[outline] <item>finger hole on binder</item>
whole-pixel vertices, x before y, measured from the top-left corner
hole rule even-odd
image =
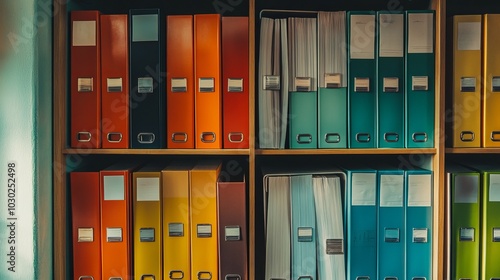
[[[121,142],[123,137],[122,138],[122,133],[121,133],[112,132],[107,134],[107,138],[108,142],[113,143],[117,143]]]
[[[77,135],[77,141],[80,142],[90,142],[92,137],[92,134],[89,132],[78,132]]]
[[[77,279],[80,280],[94,280],[94,277],[92,276],[81,276]]]
[[[475,136],[474,132],[470,131],[463,131],[460,133],[460,137],[461,141],[466,142],[471,142],[475,140]]]
[[[496,142],[500,141],[500,131],[494,131],[492,132],[491,133],[491,137],[490,135],[491,140]]]
[[[241,280],[241,276],[236,274],[229,274],[225,276],[225,280]]]
[[[213,132],[202,132],[200,136],[201,141],[204,143],[214,143],[216,140],[216,134]]]
[[[150,144],[154,142],[155,140],[155,134],[153,133],[139,133],[137,137],[138,142],[142,144]]]
[[[297,143],[302,144],[308,144],[312,142],[312,135],[310,134],[297,134],[296,139]]]
[[[297,279],[299,280],[302,279],[306,279],[313,280],[313,277],[311,276],[301,276]]]
[[[173,280],[179,280],[184,278],[184,272],[180,270],[173,270],[169,272],[169,278]]]
[[[244,137],[243,133],[239,132],[233,132],[235,133],[230,133],[228,134],[228,138],[229,142],[234,143],[239,143],[243,142],[244,138]]]
[[[188,138],[188,134],[183,132],[173,132],[171,138],[172,142],[177,143],[183,143],[187,142]]]
[[[370,277],[368,276],[360,276],[355,278],[357,279],[355,280],[370,280]]]
[[[339,143],[341,141],[341,137],[339,133],[326,133],[324,139],[326,143]]]
[[[423,132],[417,132],[412,134],[412,138],[413,142],[421,143],[423,142],[427,142],[428,138],[427,133]]]
[[[212,273],[207,271],[201,271],[197,273],[197,276],[198,280],[211,280],[212,278]]]
[[[142,275],[140,279],[143,280],[155,280],[155,276],[151,274],[144,274],[146,275]]]
[[[356,141],[362,143],[366,143],[370,142],[371,138],[371,137],[369,133],[359,133],[357,134],[356,135]]]
[[[387,142],[394,143],[399,141],[399,134],[397,133],[391,132],[389,132],[384,134],[384,140]]]

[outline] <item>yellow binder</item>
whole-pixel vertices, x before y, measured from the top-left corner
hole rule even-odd
[[[191,221],[191,265],[192,275],[191,279],[196,280],[201,280],[218,279],[218,240],[217,207],[216,191],[217,181],[220,172],[221,166],[220,162],[214,161],[205,161],[197,164],[191,171],[190,199]]]
[[[481,15],[457,15],[453,17],[453,105],[453,147],[481,147],[481,44]]]
[[[498,109],[500,106],[500,38],[498,35],[498,31],[500,28],[500,14],[485,14],[483,20],[483,38],[484,42],[483,67],[483,125],[483,147],[500,147],[500,118],[498,118]]]
[[[133,173],[133,217],[134,239],[134,275],[135,279],[147,280],[160,279],[162,276],[162,255],[161,251],[162,237],[162,223],[161,202],[162,204],[161,191],[162,186],[161,179],[161,172],[162,168],[153,166],[146,166]]]
[[[163,279],[191,279],[191,272],[190,267],[191,263],[190,244],[190,240],[191,236],[190,231],[189,189],[190,181],[190,171],[193,166],[186,164],[176,163],[169,166],[162,171],[163,195],[163,246],[164,274]]]

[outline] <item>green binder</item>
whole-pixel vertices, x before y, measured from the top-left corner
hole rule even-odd
[[[500,255],[500,176],[500,168],[496,168],[498,169],[485,171],[482,172],[483,186],[482,233],[482,246],[481,279],[496,280],[500,280],[500,267],[499,263]]]

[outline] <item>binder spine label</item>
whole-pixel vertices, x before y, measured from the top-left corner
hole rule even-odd
[[[309,77],[296,77],[295,80],[295,85],[296,91],[302,92],[306,92],[311,91],[312,81],[313,80]]]
[[[180,237],[184,236],[184,225],[181,223],[169,223],[168,228],[169,233],[169,237]]]
[[[413,243],[427,243],[428,241],[428,229],[426,228],[414,228],[413,231],[413,239],[412,237]]]
[[[174,92],[178,93],[179,92],[187,92],[187,78],[172,78],[171,81],[171,91]]]
[[[460,176],[456,176],[455,183],[454,203],[478,203],[479,195],[479,176],[472,176],[462,175],[464,176],[458,175]]]
[[[228,87],[227,91],[230,92],[243,92],[243,85],[244,81],[243,78],[228,78]]]
[[[370,78],[366,77],[355,77],[354,80],[354,87],[355,87],[354,91],[357,92],[369,92],[370,90]]]
[[[500,202],[500,174],[491,174],[490,177],[489,196],[489,201],[492,202]]]
[[[389,14],[380,14],[379,19],[379,23],[380,28],[379,35],[379,57],[403,57],[404,51],[404,18],[403,14]]]
[[[359,173],[352,176],[352,199],[351,206],[376,206],[376,178],[374,173]]]
[[[111,93],[118,92],[122,92],[123,90],[123,83],[122,78],[107,78],[107,92]]]
[[[473,50],[480,50],[481,46],[481,22],[458,22],[457,38],[458,44],[457,48],[462,51]]]
[[[78,242],[92,242],[94,241],[93,228],[78,228]]]
[[[428,76],[412,76],[412,90],[415,91],[427,91],[428,89]]]
[[[77,84],[78,90],[78,92],[92,92],[93,90],[93,78],[78,78]]]
[[[475,92],[476,90],[476,78],[474,77],[462,77],[460,80],[460,86],[461,92]]]
[[[459,240],[461,241],[472,242],[474,241],[475,231],[475,229],[473,228],[460,228]]]
[[[124,176],[119,175],[117,176],[104,176],[104,199],[105,201],[112,200],[124,200],[125,198],[124,187],[125,182],[124,180]]]
[[[198,224],[197,227],[197,237],[200,238],[207,238],[212,237],[212,225],[210,224]]]
[[[214,78],[210,78],[204,77],[206,78],[199,78],[199,92],[214,92],[215,90],[215,82]]]
[[[299,227],[297,237],[298,235],[298,241],[301,242],[312,242],[313,240],[313,228],[311,227]]]
[[[332,73],[334,74],[328,73],[326,73],[324,78],[325,82],[324,87],[327,88],[339,88],[341,87],[342,79],[342,74],[338,73]]]
[[[351,28],[350,33],[350,59],[375,59],[375,15],[351,15],[350,20],[350,24]]]
[[[226,226],[225,229],[225,240],[228,241],[237,241],[241,240],[241,231],[239,226]]]
[[[158,41],[159,34],[158,29],[158,14],[150,14],[146,15],[132,15],[132,42],[154,42]]]
[[[160,185],[159,178],[137,178],[137,201],[159,201],[160,199]]]
[[[151,77],[140,77],[142,78],[138,78],[138,93],[153,93],[154,86],[153,78]]]
[[[384,77],[383,80],[383,91],[386,92],[395,93],[399,92],[399,78],[395,77]]]
[[[432,196],[431,187],[431,175],[413,175],[409,176],[408,189],[408,207],[431,207]]]
[[[120,228],[106,228],[106,233],[107,239],[106,237],[107,242],[122,242],[122,229]]]
[[[433,53],[434,43],[434,18],[432,13],[412,13],[408,15],[408,53]]]
[[[329,255],[335,255],[344,254],[344,244],[343,239],[327,239],[326,242],[326,254]]]
[[[73,35],[72,46],[97,46],[96,35],[96,21],[73,21]]]
[[[400,241],[400,232],[399,228],[386,228],[384,232],[384,241],[387,243],[399,243]]]
[[[153,228],[141,228],[140,231],[140,242],[154,242],[155,240],[155,229]]]
[[[264,76],[264,80],[263,89],[266,90],[280,90],[280,76],[266,75]]]

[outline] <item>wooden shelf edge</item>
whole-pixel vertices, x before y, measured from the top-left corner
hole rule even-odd
[[[446,148],[445,151],[448,154],[500,154],[500,148]]]
[[[75,154],[90,155],[250,155],[250,149],[64,149],[62,153],[65,155]]]
[[[267,155],[386,155],[409,154],[427,154],[432,155],[436,154],[437,149],[433,148],[427,149],[283,149],[275,150],[259,149],[255,150],[255,154],[264,156]]]

